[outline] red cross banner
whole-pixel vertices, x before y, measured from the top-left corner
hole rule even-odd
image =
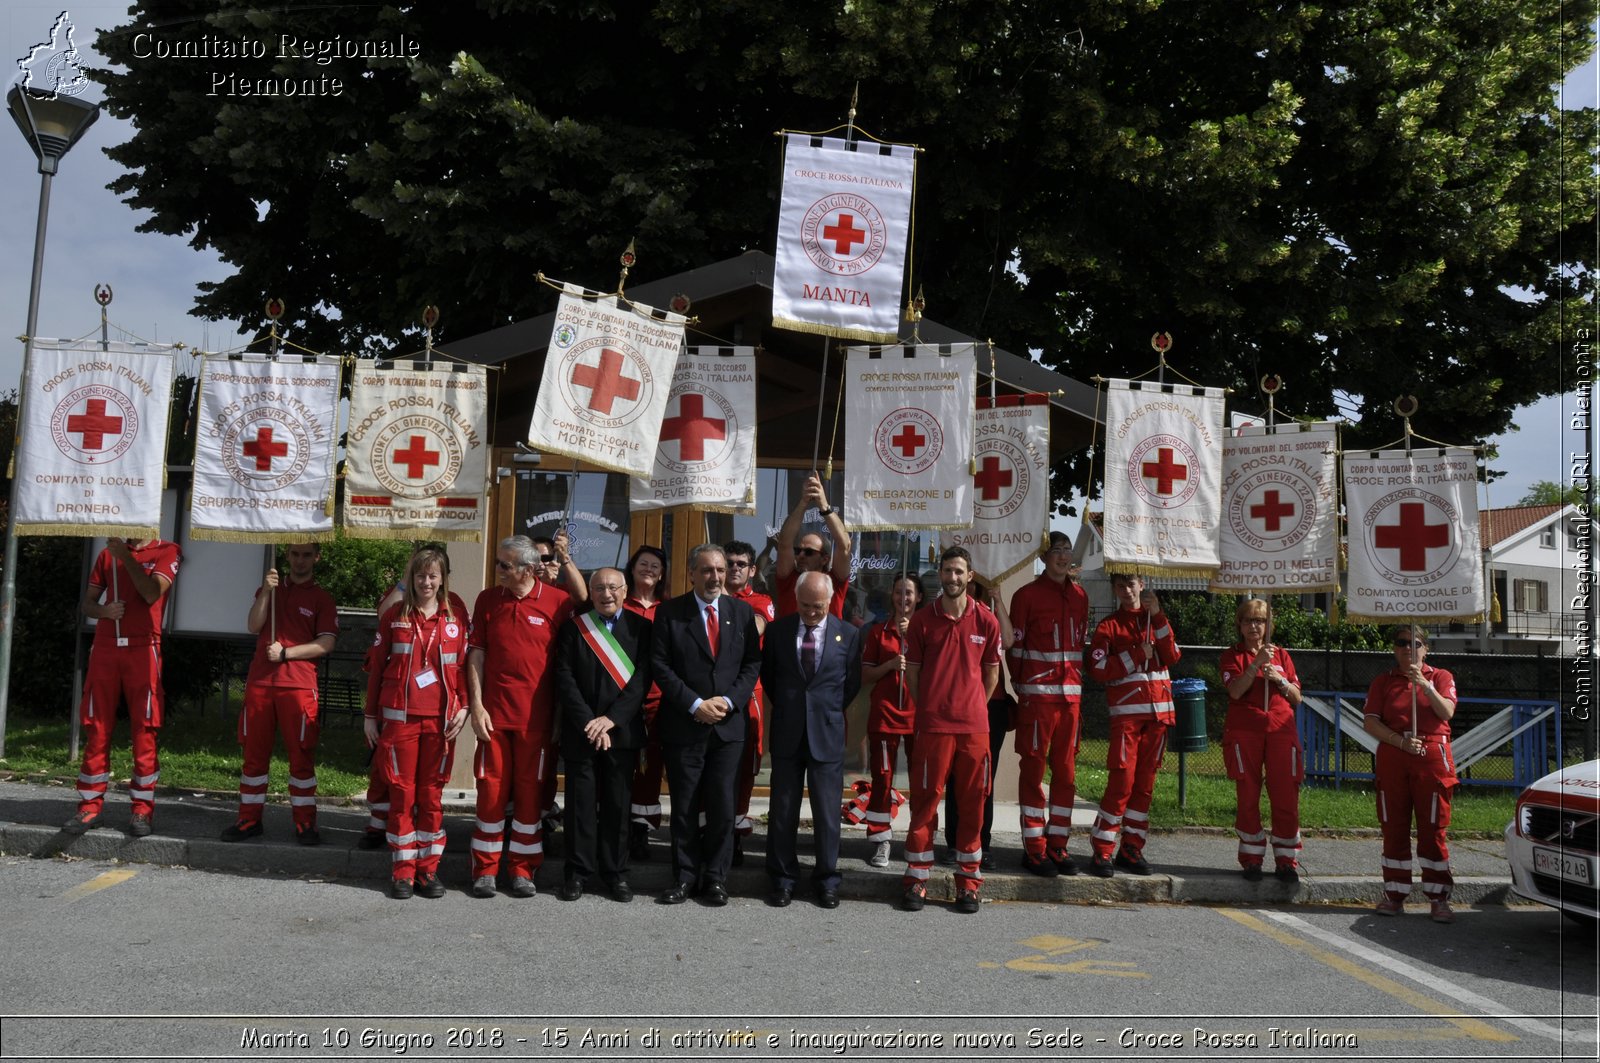
[[[15,515],[18,535],[156,537],[160,526],[172,374],[171,348],[167,345],[112,343],[34,339],[15,471],[18,478]]]
[[[898,335],[915,172],[915,147],[791,134],[786,137],[783,186],[773,285],[773,324],[783,328],[849,339],[892,343]]]
[[[1048,395],[1034,393],[978,398],[975,422],[976,472],[973,477],[973,521],[969,527],[945,532],[941,537],[943,546],[963,546],[972,556],[974,571],[994,584],[1038,559],[1049,516],[1049,416]]]
[[[202,365],[190,528],[193,539],[241,542],[304,542],[332,539],[340,370],[339,358],[323,355],[270,356],[247,354],[208,356]]]
[[[1223,390],[1140,381],[1110,380],[1108,384],[1104,488],[1105,570],[1146,576],[1213,579],[1219,566],[1223,423]]]
[[[1348,615],[1352,620],[1388,623],[1419,621],[1470,623],[1481,619],[1485,603],[1477,498],[1478,471],[1475,456],[1470,449],[1432,447],[1413,451],[1345,452],[1343,464],[1348,537]]]
[[[634,510],[649,510],[689,504],[714,512],[754,514],[756,377],[754,347],[691,347],[678,357],[655,455],[655,467],[652,476],[631,478],[631,505]]]
[[[853,530],[966,528],[973,523],[973,460],[976,363],[973,344],[847,348],[845,436],[849,456],[844,468],[845,518]]]
[[[621,305],[615,296],[599,296],[567,284],[559,301],[529,433],[529,443],[540,451],[586,460],[604,468],[634,476],[651,476],[675,365],[683,345],[685,317],[631,302]]]
[[[366,361],[357,366],[351,381],[342,526],[350,536],[365,538],[482,541],[485,520],[488,469],[487,372],[483,366],[435,363],[426,369],[404,360],[380,365]]]
[[[1330,421],[1307,424],[1291,422],[1270,428],[1263,425],[1237,426],[1223,442],[1222,519],[1220,530],[1220,567],[1209,588],[1218,593],[1294,593],[1338,590],[1337,554],[1336,429]]]

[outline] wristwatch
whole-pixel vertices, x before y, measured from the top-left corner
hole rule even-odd
[[[819,514],[825,517],[832,515],[836,512],[833,507],[829,507],[818,510]]]

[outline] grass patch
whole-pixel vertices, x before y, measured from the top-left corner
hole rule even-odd
[[[237,711],[200,713],[192,711],[170,712],[160,734],[161,787],[183,790],[237,791],[242,757],[236,734]],[[12,716],[6,732],[6,755],[0,766],[20,776],[55,778],[71,783],[77,778],[79,763],[69,759],[70,721]],[[368,781],[367,750],[360,722],[341,716],[324,724],[316,752],[319,793],[325,796],[364,795]],[[111,741],[111,772],[113,780],[127,781],[133,770],[127,721],[119,720]],[[287,795],[288,766],[280,738],[271,762],[268,794]]]

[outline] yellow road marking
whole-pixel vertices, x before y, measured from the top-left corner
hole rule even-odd
[[[1425,995],[1343,957],[1314,945],[1242,912],[1217,908],[1220,914],[1296,950],[1304,953],[1417,1009],[1443,1018],[1473,1039],[1500,1042],[1516,1041],[1518,1036],[1500,1030],[1479,1020],[1460,1016],[1458,1008]]]
[[[138,872],[132,869],[125,869],[103,873],[64,892],[61,899],[65,902],[70,903],[126,881],[135,876]]]
[[[1107,942],[1097,939],[1077,939],[1052,935],[1040,935],[1017,942],[1023,946],[1039,950],[1038,954],[1011,959],[1002,964],[981,960],[977,966],[983,969],[994,969],[1002,966],[1015,971],[1084,974],[1128,978],[1150,978],[1149,974],[1135,970],[1137,964],[1133,962],[1096,960],[1087,958],[1074,960],[1065,963],[1055,962],[1055,958],[1081,951],[1094,949]]]

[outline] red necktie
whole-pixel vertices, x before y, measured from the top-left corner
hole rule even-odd
[[[716,606],[710,603],[706,608],[706,631],[711,653],[714,659],[718,654],[719,642],[719,626],[717,622]]]

